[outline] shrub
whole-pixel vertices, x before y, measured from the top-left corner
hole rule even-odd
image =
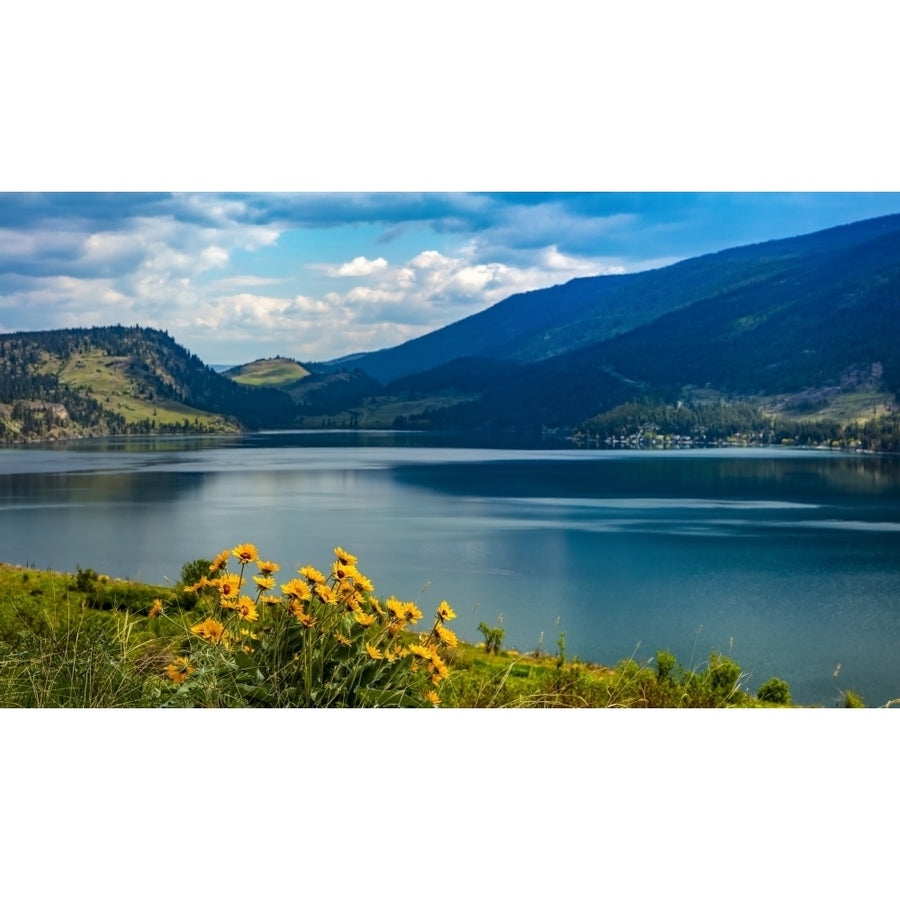
[[[254,545],[242,544],[219,554],[197,581],[183,590],[197,596],[201,620],[188,630],[182,651],[164,671],[173,686],[167,706],[287,706],[326,707],[429,706],[441,702],[436,689],[448,675],[448,667],[442,652],[457,645],[456,635],[444,624],[456,616],[445,600],[440,603],[429,633],[416,635],[407,630],[423,617],[416,605],[391,596],[381,604],[369,579],[357,570],[357,558],[338,547],[328,576],[308,564],[279,586],[282,594],[275,593],[278,564],[261,560]],[[259,574],[249,575],[253,565]]]
[[[842,693],[842,706],[845,708],[865,708],[865,704],[863,698],[858,694],[852,690],[848,689]]]
[[[83,593],[89,597],[97,593],[99,589],[99,576],[97,572],[90,568],[82,570],[79,564],[77,567],[77,574],[72,585],[74,590]]]
[[[784,680],[774,677],[763,684],[757,691],[757,697],[760,701],[782,705],[791,705],[791,698],[788,684]]]
[[[715,652],[710,655],[709,666],[709,686],[714,694],[723,698],[730,698],[737,690],[741,672],[740,666],[732,660]]]
[[[478,625],[478,630],[482,633],[485,639],[485,650],[488,654],[492,653],[499,654],[502,642],[505,635],[505,630],[499,627],[492,627],[483,622]]]
[[[671,683],[673,670],[676,664],[676,659],[674,655],[667,651],[659,650],[656,655],[657,673],[657,683]]]

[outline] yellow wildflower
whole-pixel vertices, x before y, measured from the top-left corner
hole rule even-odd
[[[209,582],[209,584],[217,588],[222,598],[233,598],[238,595],[242,582],[241,576],[234,574],[222,576]]]
[[[259,598],[264,604],[271,605],[275,605],[281,603],[284,598],[272,593],[262,593]]]
[[[301,579],[292,579],[281,586],[281,591],[287,596],[302,601],[308,600],[311,596],[311,591],[307,582]]]
[[[371,581],[365,576],[358,572],[354,579],[355,584],[358,590],[370,593],[375,590]]]
[[[252,544],[240,544],[232,549],[232,554],[244,565],[258,560],[258,552],[256,547]]]
[[[384,655],[380,650],[368,643],[366,643],[365,648],[368,655],[371,659],[378,660],[384,658]]]
[[[357,557],[345,551],[340,547],[334,547],[334,554],[337,560],[343,564],[349,566],[355,566],[358,561]]]
[[[147,613],[148,618],[153,618],[157,617],[161,614],[163,607],[161,599],[157,598],[153,602],[151,609]]]
[[[299,568],[298,573],[308,579],[310,582],[318,584],[324,584],[326,580],[325,576],[318,570],[310,565]]]
[[[239,618],[245,621],[254,621],[258,619],[259,615],[256,604],[253,599],[243,594],[239,599],[237,612]]]
[[[304,605],[298,600],[294,598],[289,600],[286,606],[287,612],[292,615],[304,612]]]
[[[422,618],[422,612],[411,602],[403,604],[403,613],[401,617],[406,624],[413,624]]]
[[[432,704],[439,705],[441,701],[439,696],[436,691],[430,689],[425,695],[425,699],[432,703]]]
[[[435,631],[440,641],[445,645],[452,648],[457,646],[458,640],[454,632],[440,624],[436,624]]]
[[[440,604],[437,610],[437,616],[443,621],[447,621],[456,617],[455,613],[444,599]]]
[[[217,555],[209,567],[210,572],[216,572],[221,570],[225,567],[230,555],[227,549]]]
[[[309,628],[313,626],[316,620],[304,611],[301,604],[297,600],[292,600],[288,605],[288,611],[305,627]]]
[[[386,601],[387,608],[392,617],[399,620],[403,620],[405,604],[392,595]]]
[[[332,578],[338,582],[343,582],[358,577],[359,573],[353,565],[337,561],[332,564],[331,573]]]
[[[189,664],[187,657],[181,656],[174,658],[173,663],[165,667],[165,671],[168,677],[177,684],[183,683],[189,675],[196,671],[195,667]]]
[[[193,585],[184,587],[184,593],[194,593],[208,586],[210,583],[206,576],[202,576],[200,580]]]
[[[224,631],[224,626],[212,618],[208,618],[190,629],[192,633],[213,643],[219,642],[222,638]]]
[[[351,640],[339,632],[335,630],[334,636],[337,641],[344,646],[351,646],[352,643]]]
[[[335,605],[337,602],[337,597],[334,591],[330,586],[323,584],[316,584],[314,590],[317,597],[323,602],[330,605]]]
[[[431,661],[433,657],[431,648],[420,644],[414,644],[409,647],[412,654],[427,660]]]
[[[257,564],[260,571],[264,576],[269,576],[280,570],[280,566],[276,563],[268,561],[258,560]]]
[[[220,603],[221,607],[227,610],[234,611],[239,609],[239,600],[233,595],[231,596],[220,596]]]
[[[361,612],[361,607],[358,596],[352,587],[346,587],[339,591],[338,597],[341,602],[347,607],[348,611],[355,612]]]
[[[442,680],[448,676],[449,672],[448,668],[442,659],[435,653],[432,658],[432,665],[431,669],[432,673],[432,682],[436,685]]]
[[[386,617],[386,613],[379,604],[377,597],[371,596],[369,600],[375,612],[381,620]]]
[[[263,592],[274,588],[276,584],[275,578],[271,576],[253,576],[253,580]]]
[[[358,611],[354,613],[354,617],[357,622],[364,627],[368,627],[375,622],[375,617],[373,614],[369,614]]]

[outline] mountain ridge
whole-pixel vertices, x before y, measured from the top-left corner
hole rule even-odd
[[[626,333],[673,311],[715,296],[720,289],[733,290],[737,282],[752,284],[754,280],[770,280],[778,274],[788,276],[798,260],[807,260],[860,246],[878,235],[900,229],[900,213],[843,225],[808,234],[728,248],[655,269],[622,275],[602,275],[574,279],[564,284],[513,295],[480,312],[394,347],[345,357],[322,365],[353,365],[385,383],[463,357],[484,357],[536,362]]]

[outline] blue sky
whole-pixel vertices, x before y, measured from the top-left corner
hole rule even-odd
[[[526,5],[511,19],[505,6],[464,0],[422,8],[407,2],[300,5],[260,0],[251,16],[236,2],[156,5],[135,16],[110,3],[87,1],[76,8],[59,5],[49,26],[43,5],[11,6],[0,75],[10,87],[0,102],[6,137],[0,146],[0,243],[0,332],[122,322],[163,328],[208,363],[235,363],[278,354],[314,361],[391,346],[472,314],[514,293],[589,275],[637,271],[713,251],[900,211],[900,186],[893,118],[895,32],[881,8],[819,5],[813,18],[806,9],[767,1],[742,10],[708,2],[617,4]]]
[[[237,363],[279,354],[307,361],[392,346],[476,312],[512,294],[583,276],[640,271],[727,247],[794,235],[874,216],[900,212],[900,193],[409,193],[148,193],[38,194],[16,192],[0,195],[0,328],[3,332],[118,323],[161,327],[208,363]]]

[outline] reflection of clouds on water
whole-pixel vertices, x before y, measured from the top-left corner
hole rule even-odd
[[[806,521],[796,524],[800,526],[818,529],[829,529],[863,531],[892,532],[900,532],[900,523],[894,522],[877,522],[834,520],[826,520],[824,521]],[[780,527],[783,523],[774,523]]]
[[[509,502],[558,507],[628,509],[796,509],[808,509],[819,508],[820,504],[813,504],[766,500],[718,500],[686,498],[549,498],[509,498]]]

